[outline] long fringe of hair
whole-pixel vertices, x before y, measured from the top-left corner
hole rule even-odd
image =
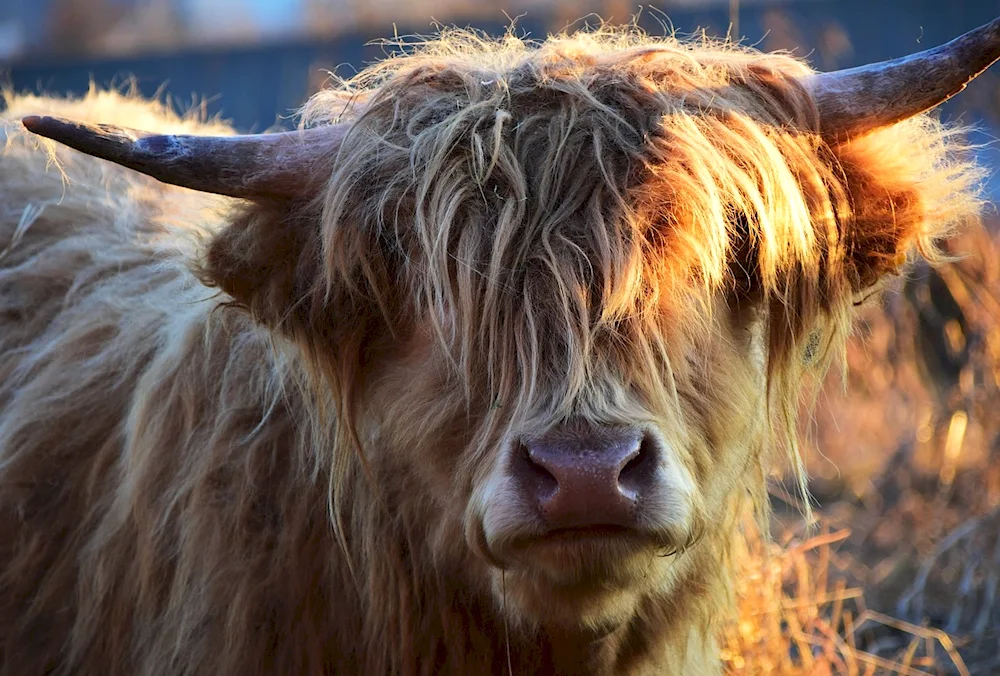
[[[710,329],[715,297],[766,308],[768,399],[775,445],[787,448],[803,492],[805,478],[796,443],[799,399],[806,371],[821,372],[842,353],[854,302],[915,253],[937,261],[936,240],[978,212],[980,173],[959,131],[926,114],[843,144],[829,145],[816,134],[819,112],[798,79],[812,71],[798,59],[716,42],[650,38],[636,29],[607,29],[553,37],[537,45],[510,35],[496,40],[458,29],[418,44],[313,97],[302,110],[304,125],[316,125],[353,117],[357,125],[338,157],[323,207],[323,294],[339,287],[373,299],[377,308],[395,308],[394,294],[410,293],[414,313],[428,316],[467,396],[512,406],[508,420],[542,407],[555,417],[569,415],[609,367],[607,347],[628,353],[629,377],[649,401],[668,405],[677,367],[670,343],[693,344]],[[484,392],[472,392],[485,371]]]

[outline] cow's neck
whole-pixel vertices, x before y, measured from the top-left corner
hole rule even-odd
[[[479,563],[467,562],[469,568],[441,571],[430,565],[431,553],[414,551],[413,545],[431,540],[400,533],[394,545],[380,547],[376,559],[368,561],[364,592],[369,598],[360,605],[369,609],[361,646],[368,664],[365,673],[436,674],[468,673],[559,674],[593,676],[628,674],[669,674],[701,676],[719,671],[718,651],[713,636],[713,623],[725,609],[713,601],[727,595],[731,582],[729,541],[704,541],[684,555],[682,578],[673,597],[650,599],[632,621],[603,638],[585,637],[541,628],[528,631],[505,624],[493,598],[485,589],[479,592],[470,589],[468,570]]]
[[[526,646],[528,658],[540,645],[551,657],[551,669],[538,669],[533,673],[579,674],[657,674],[670,674],[698,676],[709,675],[718,669],[718,653],[715,642],[702,626],[691,625],[686,622],[681,626],[672,626],[669,618],[655,617],[661,613],[646,607],[640,616],[631,623],[606,636],[596,640],[585,637],[548,632],[538,637],[536,645]]]

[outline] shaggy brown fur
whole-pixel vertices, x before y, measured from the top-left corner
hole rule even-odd
[[[612,32],[550,39],[540,46],[453,33],[316,96],[303,110],[306,124],[357,120],[338,158],[331,158],[329,189],[311,203],[245,205],[176,188],[31,137],[13,119],[40,112],[160,131],[220,133],[218,127],[182,121],[153,105],[95,92],[81,102],[11,98],[0,175],[0,674],[116,674],[709,673],[717,669],[712,628],[729,604],[730,549],[743,508],[761,500],[771,447],[794,446],[794,416],[806,362],[821,370],[841,350],[853,303],[915,250],[933,257],[933,239],[975,212],[978,175],[956,136],[925,116],[833,148],[816,137],[816,107],[794,78],[810,71],[791,57]],[[490,539],[491,497],[510,439],[567,420],[655,425],[692,488],[671,538],[681,553],[626,552],[592,583],[593,559],[525,561]],[[577,582],[560,587],[546,571],[549,564]]]

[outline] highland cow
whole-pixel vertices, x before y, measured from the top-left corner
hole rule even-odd
[[[700,676],[720,669],[713,633],[730,605],[733,548],[744,511],[766,514],[765,478],[781,447],[795,459],[795,414],[804,377],[825,370],[843,348],[853,305],[897,271],[911,253],[935,259],[934,240],[978,212],[980,173],[958,134],[926,114],[1000,55],[1000,21],[934,51],[845,72],[818,74],[791,56],[607,30],[552,37],[539,44],[452,32],[312,97],[295,132],[247,136],[177,118],[152,104],[96,91],[80,102],[18,96],[8,99],[0,183],[0,674],[686,674]]]

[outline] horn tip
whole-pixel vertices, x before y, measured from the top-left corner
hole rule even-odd
[[[44,136],[49,136],[72,124],[67,120],[61,118],[48,116],[30,115],[22,118],[21,121],[24,127],[29,131],[36,134]]]
[[[44,123],[42,117],[37,115],[30,115],[22,118],[21,122],[26,129],[35,133]]]

